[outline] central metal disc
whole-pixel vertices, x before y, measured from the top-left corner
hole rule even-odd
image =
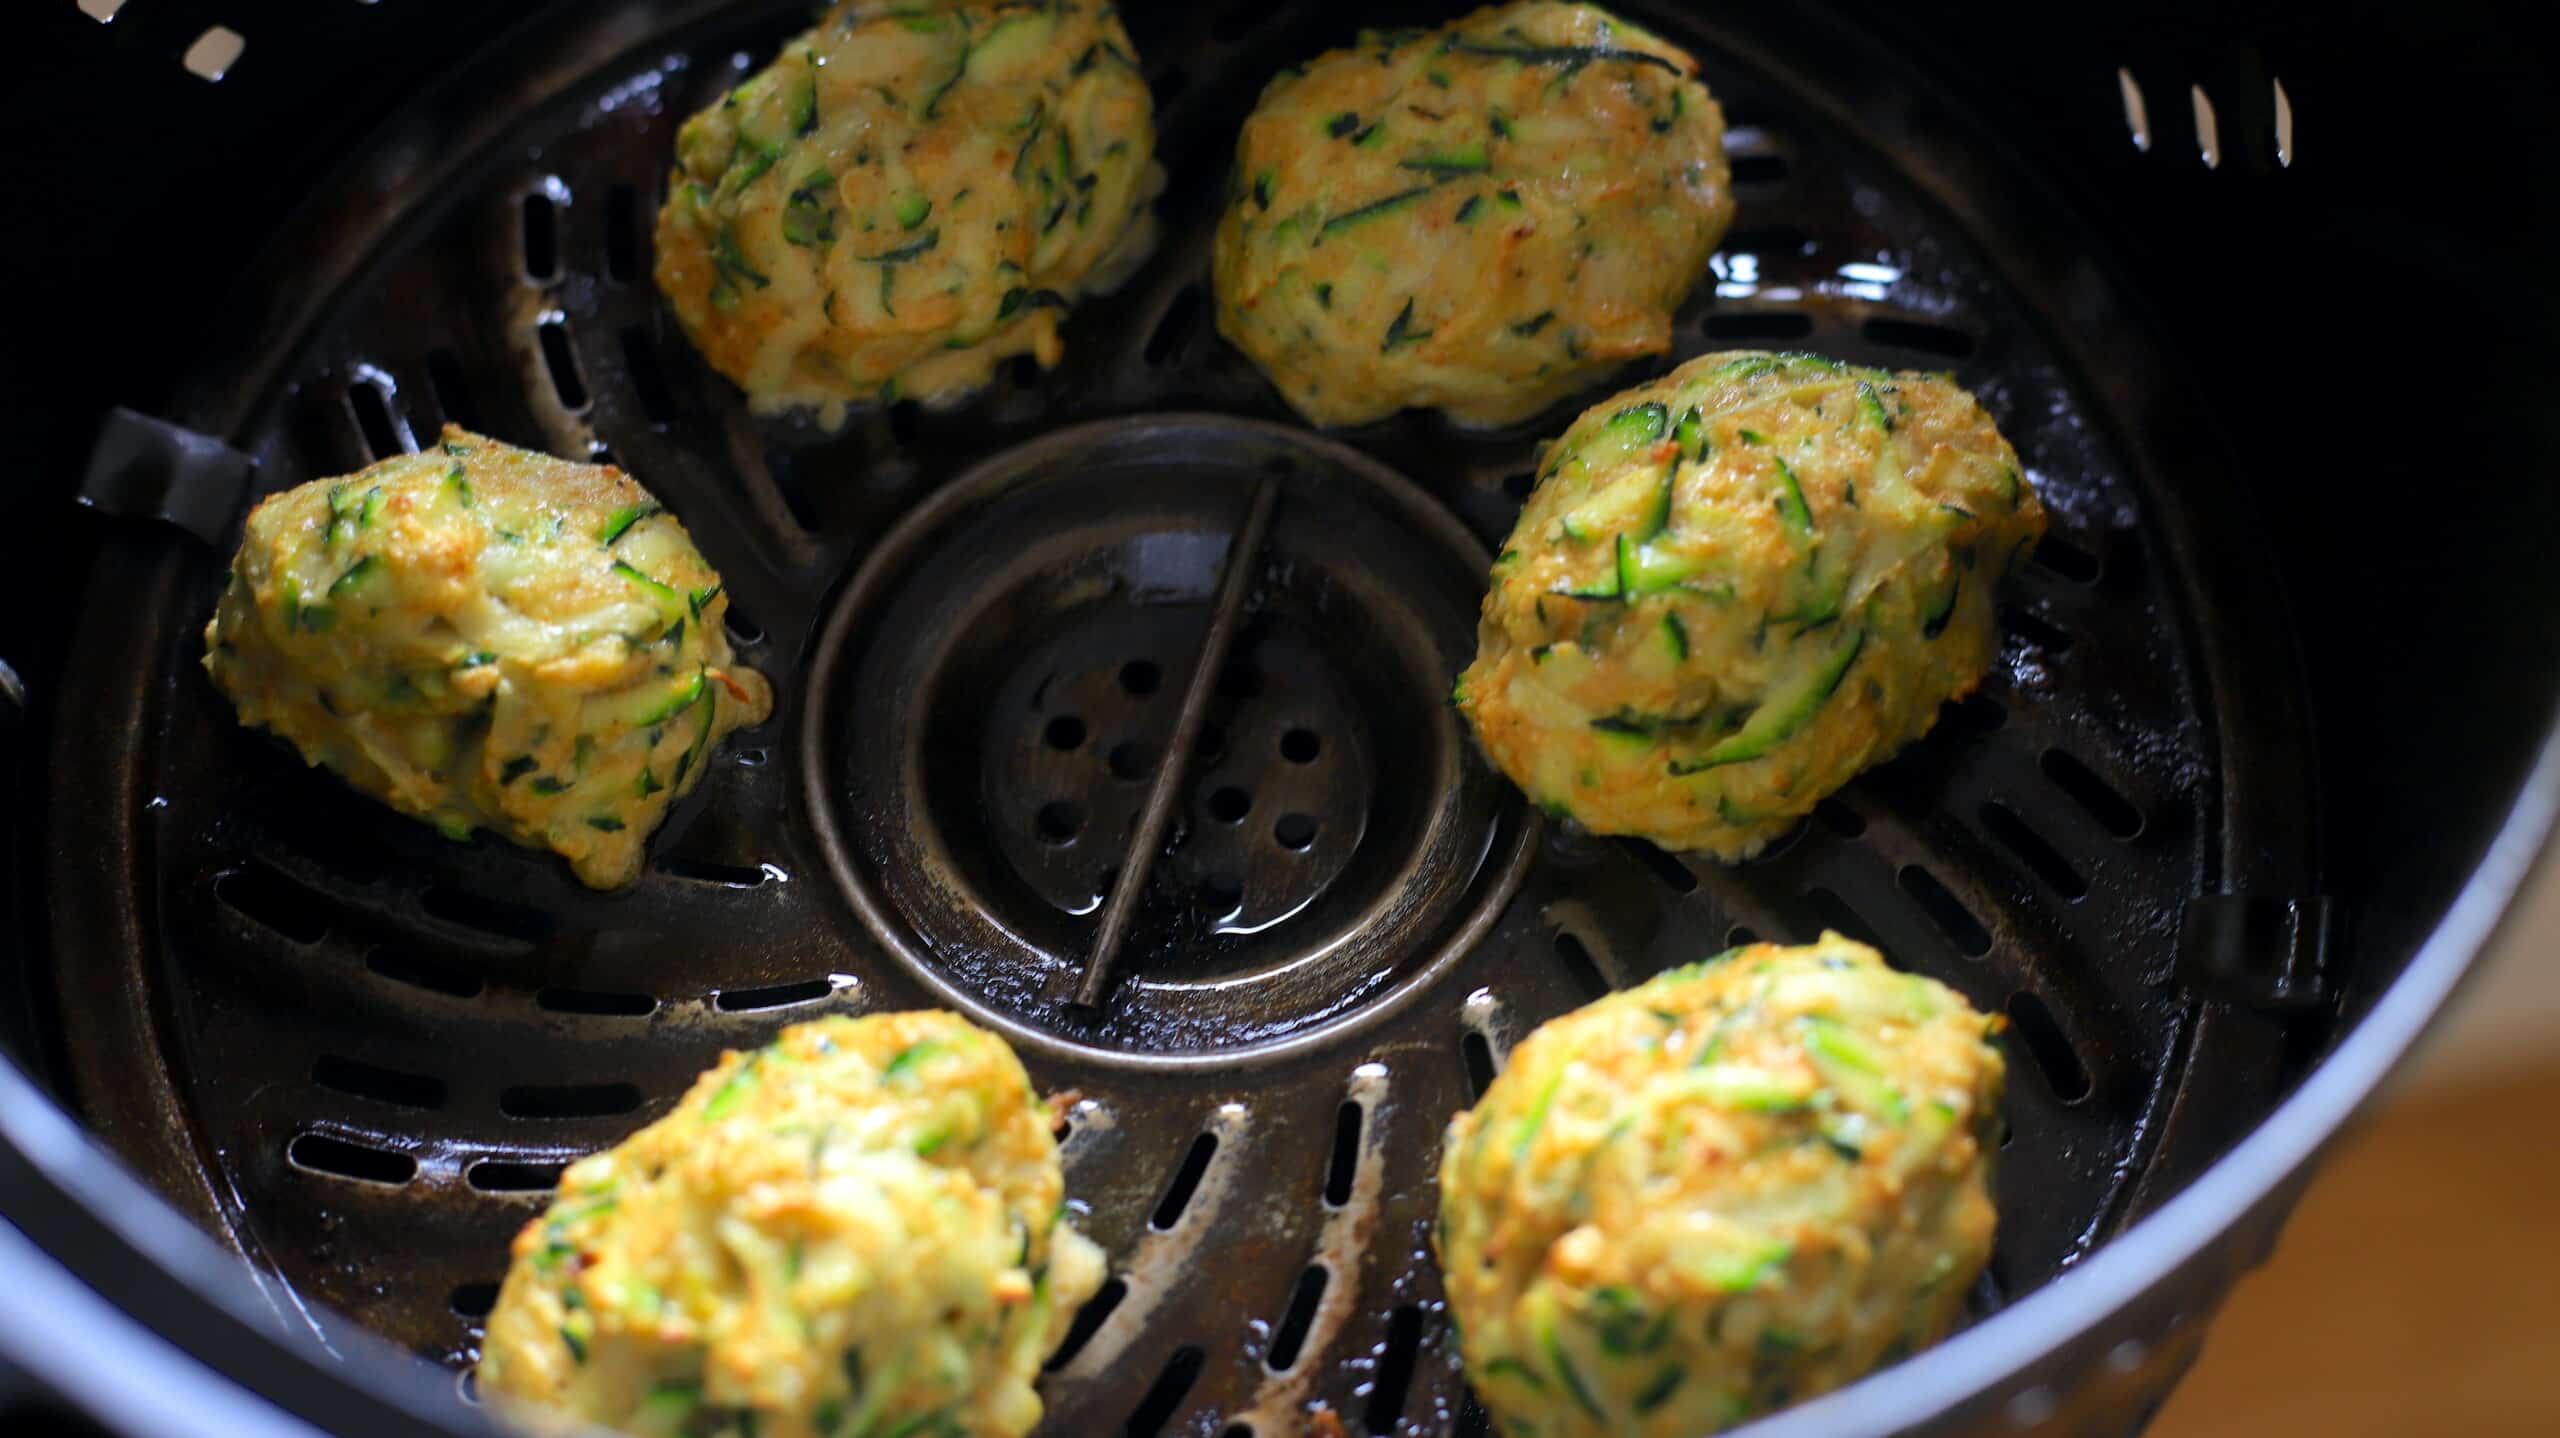
[[[1483,932],[1517,885],[1533,827],[1517,799],[1472,752],[1444,694],[1471,651],[1486,554],[1460,524],[1403,478],[1354,450],[1278,426],[1207,415],[1107,420],[1050,435],[985,461],[896,526],[837,601],[816,648],[802,734],[813,816],[831,865],[874,935],[950,1002],[1032,1043],[1157,1065],[1292,1048],[1379,1012],[1421,985]],[[1182,775],[1173,828],[1157,854],[1128,851],[1144,792],[1165,765],[1177,707],[1209,624],[1209,601],[1256,483],[1276,475],[1281,498],[1268,543],[1253,556],[1242,636],[1217,673],[1207,724]],[[1121,982],[1098,1012],[1067,1005],[1112,882],[1133,862],[1148,866]]]

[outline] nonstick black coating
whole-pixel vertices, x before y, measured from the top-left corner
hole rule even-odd
[[[354,801],[233,726],[187,662],[215,559],[118,535],[97,586],[123,607],[72,677],[84,722],[57,726],[55,843],[114,860],[55,871],[57,1018],[87,1119],[288,1287],[433,1355],[461,1358],[505,1239],[550,1167],[645,1118],[711,1052],[832,1004],[913,1002],[918,977],[885,956],[809,849],[816,786],[792,783],[806,647],[827,594],[906,509],[977,460],[1078,420],[1197,409],[1286,421],[1255,375],[1206,331],[1201,246],[1233,124],[1274,65],[1349,36],[1332,17],[1139,10],[1131,20],[1162,102],[1171,240],[1141,282],[1077,315],[1073,372],[1006,386],[960,414],[874,414],[840,438],[752,420],[687,355],[614,227],[619,182],[643,223],[674,121],[713,89],[732,50],[761,54],[797,17],[693,22],[693,8],[566,18],[427,99],[356,163],[392,204],[329,197],[276,242],[300,285],[248,361],[203,373],[177,417],[239,437],[271,486],[358,466],[369,454],[349,385],[389,381],[388,414],[420,434],[453,406],[497,434],[570,452],[595,439],[676,502],[753,617],[752,659],[784,681],[786,717],[672,827],[639,894],[597,900],[526,854],[453,850]],[[1121,1310],[1052,1383],[1061,1433],[1155,1419],[1180,1432],[1316,1399],[1358,1426],[1445,1427],[1459,1402],[1420,1235],[1432,1134],[1503,1039],[1590,991],[1753,932],[1795,938],[1823,922],[1853,928],[2018,1019],[2016,1138],[2003,1159],[2004,1242],[1984,1310],[2047,1280],[2252,1122],[2323,1026],[2205,1010],[2171,963],[2189,898],[2230,889],[2281,903],[2315,896],[2307,740],[2276,606],[2234,528],[2207,523],[2232,471],[2187,421],[2189,401],[2039,186],[1928,103],[1928,83],[1854,31],[1757,17],[1733,33],[1659,20],[1698,49],[1737,123],[1744,210],[1713,297],[1683,320],[1683,351],[1765,342],[1958,372],[1999,414],[2044,483],[2058,535],[2019,591],[2001,674],[1914,753],[1861,782],[1778,856],[1730,872],[1552,831],[1490,937],[1420,1002],[1323,1048],[1258,1061],[1225,1093],[1067,1054],[1039,1060],[1043,1078],[1089,1095],[1072,1173],[1129,1285]],[[1348,435],[1489,540],[1507,525],[1529,433],[1483,439],[1408,420]],[[1261,1359],[1312,1259],[1333,1275],[1302,1359],[1276,1378]],[[522,195],[553,197],[558,277],[527,282]],[[565,410],[540,329],[555,310],[589,404]],[[654,71],[678,98],[594,113],[600,93]],[[167,616],[139,644],[129,613]],[[1154,1281],[1208,1267],[1217,1282]]]

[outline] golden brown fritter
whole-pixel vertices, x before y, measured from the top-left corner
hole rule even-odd
[[[1835,1388],[1944,1336],[1990,1253],[1996,1217],[1989,1191],[2006,1067],[1987,1037],[2001,1026],[1934,981],[1891,971],[1873,950],[1830,933],[1806,948],[1755,945],[1668,973],[1547,1023],[1520,1044],[1476,1108],[1455,1118],[1444,1141],[1436,1247],[1470,1379],[1507,1434],[1555,1438],[1690,1438]]]
[[[1239,140],[1232,194],[1215,241],[1218,326],[1311,422],[1328,426],[1364,423],[1408,406],[1438,407],[1466,424],[1491,425],[1525,419],[1632,358],[1668,352],[1673,312],[1702,274],[1733,213],[1721,114],[1685,52],[1595,7],[1539,2],[1482,9],[1437,31],[1374,33],[1271,82]]]
[[[1538,803],[1599,833],[1640,835],[1664,847],[1738,859],[1755,852],[1855,775],[1928,731],[1942,702],[1971,691],[1997,651],[1994,591],[2042,536],[2045,515],[2011,448],[1973,397],[1940,377],[1848,367],[1813,355],[1711,354],[1588,409],[1547,453],[1540,480],[1495,566],[1479,629],[1479,651],[1454,692],[1488,756]]]
[[[1144,208],[1156,183],[1151,99],[1117,15],[1096,0],[1000,5],[933,0],[853,0],[835,6],[766,67],[679,131],[677,168],[657,224],[657,281],[695,345],[760,407],[815,406],[838,415],[849,401],[946,398],[986,384],[999,360],[1027,352],[1049,367],[1060,360],[1059,320],[1078,293],[1111,284],[1153,233]]]
[[[788,1029],[766,1049],[725,1055],[664,1119],[568,1169],[547,1212],[522,1230],[487,1329],[480,1383],[515,1416],[573,1418],[635,1434],[722,1438],[830,1438],[898,1434],[1017,1438],[1041,1419],[1037,1373],[1104,1276],[1100,1251],[1068,1224],[1051,1113],[1004,1042],[947,1012],[913,1012],[823,1019]]]
[[[251,514],[225,590],[206,632],[206,668],[247,724],[269,728],[358,789],[461,839],[478,827],[564,856],[584,883],[608,888],[636,877],[648,838],[672,803],[699,782],[720,736],[770,714],[770,685],[734,661],[725,633],[722,583],[675,518],[620,469],[561,461],[447,427],[439,444],[342,478],[317,480],[266,498]]]

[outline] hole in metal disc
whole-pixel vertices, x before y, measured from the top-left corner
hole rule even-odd
[[[2138,151],[2149,152],[2152,142],[2145,94],[2129,68],[2119,67],[2117,74],[2121,102],[2129,135]]]
[[[1317,832],[1317,823],[1310,815],[1292,813],[1281,816],[1274,826],[1274,838],[1283,848],[1293,851],[1303,851],[1313,843]]]
[[[406,863],[387,845],[374,835],[361,829],[332,824],[318,841],[307,839],[296,841],[296,845],[340,875],[362,883],[377,881],[406,868]]]
[[[2056,1097],[2066,1105],[2085,1099],[2091,1088],[2090,1076],[2046,1003],[2032,992],[2022,990],[2012,994],[2005,1007],[2017,1032],[2044,1074]]]
[[[458,998],[473,998],[483,991],[484,981],[465,967],[391,946],[374,948],[366,956],[367,967],[384,978]]]
[[[430,388],[444,419],[469,430],[480,431],[482,427],[461,360],[450,349],[439,347],[428,350],[426,364]]]
[[[318,896],[272,871],[257,867],[228,870],[215,879],[212,890],[216,899],[239,914],[296,944],[314,944],[329,933],[329,920]]]
[[[584,412],[590,399],[563,321],[552,317],[541,322],[537,329],[539,347],[556,399],[563,410],[573,413]]]
[[[1698,885],[1697,877],[1679,858],[1641,839],[1623,838],[1617,841],[1622,848],[1676,893],[1686,894],[1694,891]]]
[[[2112,834],[2121,839],[2132,839],[2141,833],[2144,821],[2140,809],[2074,755],[2059,749],[2047,749],[2040,758],[2040,765],[2049,778]]]
[[[555,931],[555,922],[546,912],[442,884],[428,888],[421,896],[421,906],[430,917],[499,937],[537,945],[550,939]]]
[[[1855,810],[1834,798],[1825,798],[1817,803],[1814,812],[1817,819],[1834,832],[1844,838],[1855,838],[1863,834],[1867,826],[1865,819]]]
[[[499,1285],[494,1280],[459,1284],[451,1291],[448,1301],[450,1309],[458,1316],[475,1321],[485,1319],[493,1308],[498,1295]]]
[[[1838,894],[1828,888],[1816,887],[1805,891],[1803,901],[1817,928],[1834,930],[1856,941],[1881,950],[1884,946],[1874,928]],[[1803,936],[1808,943],[1818,937],[1813,932]]]
[[[293,1139],[287,1147],[287,1160],[299,1168],[346,1179],[389,1186],[404,1185],[417,1175],[417,1163],[413,1157],[314,1132],[306,1132]]]
[[[1114,776],[1125,781],[1135,781],[1145,778],[1153,769],[1155,760],[1152,747],[1143,741],[1131,739],[1122,741],[1112,747],[1107,756],[1107,763]]]
[[[1969,333],[1949,326],[1921,321],[1878,316],[1863,321],[1861,334],[1875,344],[1953,359],[1965,358],[1974,352],[1977,343]]]
[[[1035,815],[1035,830],[1040,840],[1055,845],[1064,845],[1073,841],[1082,826],[1083,814],[1078,806],[1068,800],[1052,800],[1040,806]]]
[[[1166,1366],[1128,1420],[1124,1432],[1127,1438],[1155,1438],[1174,1414],[1205,1366],[1205,1351],[1196,1345],[1185,1345],[1173,1354]]]
[[[190,73],[209,82],[220,82],[245,51],[245,39],[241,34],[221,25],[214,25],[202,32],[182,55],[182,65]]]
[[[1320,737],[1310,729],[1296,728],[1288,731],[1282,736],[1279,746],[1282,757],[1292,763],[1301,764],[1312,763],[1321,753],[1322,746]]]
[[[1409,1304],[1396,1307],[1390,1319],[1386,1349],[1380,1360],[1365,1418],[1368,1431],[1374,1434],[1394,1434],[1402,1418],[1415,1369],[1423,1332],[1422,1310],[1417,1306]]]
[[[2222,159],[2217,112],[2206,91],[2199,85],[2190,85],[2191,108],[2200,158],[2208,169],[2218,168]]]
[[[1079,747],[1086,737],[1086,727],[1080,718],[1069,714],[1053,717],[1043,729],[1043,738],[1050,748],[1069,752]]]
[[[714,1004],[720,1011],[733,1012],[762,1010],[812,1002],[829,997],[835,991],[830,979],[821,977],[804,981],[761,987],[720,991]]]
[[[1710,313],[1703,324],[1704,332],[1710,339],[1754,341],[1796,340],[1809,336],[1813,329],[1812,319],[1806,314],[1789,311],[1743,311]]]
[[[421,1109],[441,1108],[448,1092],[444,1082],[434,1077],[403,1072],[333,1055],[322,1055],[312,1065],[312,1079],[316,1084],[348,1095],[390,1105]]]
[[[523,264],[526,278],[536,284],[545,284],[557,278],[559,271],[557,208],[549,195],[539,190],[524,196],[521,206],[521,235]]]
[[[742,889],[760,887],[774,876],[762,866],[738,865],[671,855],[656,860],[655,867],[660,871],[677,877]],[[748,757],[753,751],[741,751],[735,755],[738,762],[751,766],[761,763],[761,759]]]
[[[1498,1069],[1489,1040],[1481,1033],[1469,1029],[1461,1038],[1462,1059],[1467,1073],[1471,1101],[1480,1100],[1498,1074]]]
[[[1732,182],[1736,184],[1769,184],[1784,180],[1791,167],[1784,156],[1772,153],[1732,155],[1729,161]]]
[[[1311,1265],[1302,1272],[1266,1357],[1266,1366],[1274,1372],[1284,1372],[1295,1366],[1329,1280],[1329,1273],[1323,1265]]]
[[[2043,616],[2021,605],[2003,605],[2003,617],[2009,628],[2029,643],[2053,653],[2061,653],[2072,647],[2073,638],[2070,633]]]
[[[1610,984],[1582,940],[1568,930],[1558,929],[1553,936],[1553,948],[1587,999],[1596,999],[1610,992]]]
[[[1367,1110],[1358,1102],[1346,1101],[1339,1106],[1334,1141],[1325,1188],[1325,1201],[1337,1208],[1348,1202],[1351,1196],[1360,1160],[1360,1144]]]
[[[1898,883],[1929,916],[1962,954],[1975,959],[1987,955],[1992,945],[1992,937],[1960,899],[1930,872],[1916,865],[1906,865],[1898,872]]]
[[[1205,298],[1197,285],[1186,285],[1177,293],[1144,346],[1144,360],[1150,366],[1161,365],[1181,348],[1194,329]]]
[[[2088,883],[2066,857],[2016,814],[1998,802],[1987,802],[1981,807],[1980,817],[1987,834],[2019,857],[2043,881],[2067,899],[2076,902],[2088,894]]]
[[[500,1112],[510,1117],[532,1119],[571,1119],[615,1116],[633,1111],[641,1104],[641,1093],[633,1084],[616,1082],[584,1085],[518,1086],[503,1090],[499,1099]]]
[[[347,398],[368,453],[377,461],[413,451],[414,445],[404,443],[404,427],[393,412],[390,397],[383,384],[371,379],[360,379],[348,385]]]
[[[1127,1294],[1127,1284],[1121,1277],[1113,1276],[1080,1308],[1066,1335],[1044,1366],[1044,1371],[1055,1372],[1066,1366],[1087,1345]]]
[[[547,1163],[489,1159],[474,1163],[466,1171],[466,1182],[476,1190],[495,1193],[541,1192],[556,1189],[566,1162]]]
[[[2073,582],[2086,585],[2096,584],[2101,576],[2101,564],[2096,556],[2057,534],[2047,533],[2039,543],[2033,555],[2033,562]]]
[[[1224,823],[1239,823],[1251,809],[1251,798],[1246,790],[1229,784],[1218,788],[1209,793],[1206,803],[1207,812],[1214,818]]]
[[[665,424],[677,415],[677,406],[652,334],[648,326],[626,325],[620,333],[626,371],[643,417],[655,424]]]
[[[1203,1132],[1196,1137],[1164,1193],[1151,1219],[1152,1226],[1158,1230],[1169,1230],[1174,1226],[1199,1186],[1218,1147],[1215,1133]]]
[[[1138,659],[1129,661],[1122,666],[1119,677],[1122,688],[1133,695],[1146,696],[1157,692],[1162,683],[1162,669],[1152,660]]]

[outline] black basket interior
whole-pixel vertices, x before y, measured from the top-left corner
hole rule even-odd
[[[1342,435],[1356,462],[1284,436],[1289,416],[1205,318],[1205,231],[1228,148],[1263,76],[1399,12],[1134,5],[1128,18],[1157,97],[1171,179],[1159,261],[1120,292],[1082,307],[1069,371],[1014,371],[970,407],[862,414],[841,434],[749,416],[688,351],[645,279],[647,218],[675,124],[806,11],[790,4],[321,6],[132,2],[29,16],[24,51],[46,62],[11,101],[51,140],[20,157],[20,195],[48,198],[4,243],[37,311],[8,347],[4,405],[29,462],[6,489],[26,539],[0,572],[0,648],[29,697],[6,715],[13,911],[0,958],[0,1034],[12,1055],[195,1221],[238,1251],[300,1339],[349,1340],[348,1322],[450,1366],[471,1358],[508,1233],[534,1211],[559,1168],[672,1103],[683,1079],[722,1048],[853,1003],[939,1002],[936,975],[971,992],[999,980],[935,965],[936,931],[898,896],[896,855],[826,837],[948,821],[976,836],[974,863],[1114,801],[1107,738],[1161,746],[1206,592],[1171,573],[1142,613],[1025,623],[1063,672],[1098,678],[1071,715],[984,721],[960,758],[992,754],[984,815],[865,807],[828,668],[903,663],[864,603],[888,604],[935,541],[894,527],[971,469],[1076,425],[1201,469],[1113,522],[1213,542],[1277,452],[1320,476],[1287,503],[1407,525],[1440,559],[1327,558],[1422,625],[1468,605],[1468,545],[1499,540],[1552,418],[1496,436],[1406,418]],[[1739,869],[1546,829],[1504,795],[1470,808],[1447,899],[1391,936],[1412,983],[1388,996],[1285,990],[1216,1010],[1170,987],[1165,1019],[1085,1031],[1036,990],[998,1006],[1029,1032],[1036,1075],[1083,1094],[1069,1164],[1115,1281],[1050,1380],[1054,1432],[1291,1432],[1310,1403],[1356,1432],[1475,1431],[1421,1240],[1438,1125],[1544,1016],[1739,937],[1851,931],[2012,1017],[2014,1141],[2003,1158],[2004,1234],[1977,1321],[2081,1262],[2272,1112],[2431,930],[2522,783],[2560,686],[2540,62],[2462,7],[2343,15],[2139,6],[2064,16],[2023,4],[1926,17],[1845,4],[1781,15],[1623,7],[1692,45],[1734,122],[1738,227],[1679,353],[1775,343],[1914,368],[1949,367],[1986,399],[2034,469],[2056,518],[2005,612],[2004,657],[1984,696]],[[68,506],[102,413],[124,403],[221,436],[277,488],[412,445],[446,418],[562,453],[609,452],[674,504],[730,579],[748,661],[782,691],[771,726],[737,740],[634,892],[598,897],[552,865],[485,843],[459,852],[306,774],[285,752],[242,732],[191,666],[220,556],[150,524]],[[1202,831],[1223,805],[1307,820],[1224,869],[1180,869],[1166,883],[1258,883],[1326,855],[1331,893],[1399,882],[1371,846],[1324,847],[1364,821],[1379,835],[1425,821],[1388,804],[1380,766],[1463,765],[1435,696],[1363,672],[1276,576],[1212,724],[1234,747],[1197,768]],[[2081,1385],[2094,1363],[1984,1389],[1968,1411],[2129,1427],[2166,1391],[2193,1340],[2160,1343],[2136,1381]],[[1062,953],[1085,931],[1044,908],[1038,875],[1004,899]],[[2227,1263],[2158,1276],[2209,1312]],[[1139,976],[1168,981],[1199,960],[1160,932]],[[1080,769],[1052,754],[1057,716],[1091,730]],[[1160,1053],[1243,1055],[1208,1082]],[[1312,517],[1274,539],[1309,556],[1327,549]],[[1261,962],[1244,939],[1210,945],[1206,963]],[[1290,1006],[1348,1005],[1338,1035]],[[410,1410],[417,1422],[470,1421],[467,1403]]]

